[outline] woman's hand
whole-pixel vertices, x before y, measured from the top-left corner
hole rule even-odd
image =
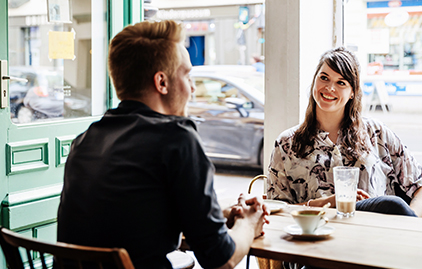
[[[359,189],[357,190],[356,201],[366,200],[365,199],[371,198],[370,197],[370,195],[366,192],[363,190]]]
[[[316,207],[321,207],[328,203],[328,201],[331,205],[330,206],[331,208],[335,208],[336,206],[335,194],[328,196],[314,199],[310,199],[310,200],[304,203],[300,203],[303,205],[311,206]]]
[[[335,208],[336,206],[336,201],[335,194],[332,195],[320,198],[314,199],[312,199],[305,203],[302,203],[302,204],[310,206],[321,207],[327,203],[330,202],[331,204],[330,208]],[[370,195],[366,192],[363,190],[359,189],[357,190],[356,201],[366,200],[365,199],[371,198],[370,197]]]

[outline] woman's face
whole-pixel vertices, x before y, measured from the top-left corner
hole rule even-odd
[[[312,90],[313,97],[317,104],[316,108],[318,116],[329,115],[333,115],[334,112],[337,115],[343,116],[344,110],[346,104],[350,99],[353,95],[353,90],[349,82],[338,73],[334,72],[325,62],[321,67],[315,79],[314,86]]]

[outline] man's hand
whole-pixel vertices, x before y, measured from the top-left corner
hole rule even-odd
[[[263,235],[263,225],[270,222],[266,218],[270,213],[266,207],[262,199],[256,197],[247,199],[242,193],[238,199],[238,203],[224,211],[225,215],[228,220],[227,225],[230,229],[229,234],[234,241],[236,246],[235,252],[227,263],[219,268],[234,268],[235,265],[239,263],[248,252],[255,238]]]
[[[228,213],[227,220],[227,227],[232,228],[237,219],[241,218],[244,219],[248,219],[252,223],[256,223],[255,228],[255,237],[259,236],[264,234],[263,229],[263,225],[270,222],[266,218],[270,213],[270,212],[264,203],[262,199],[255,197],[246,199],[244,195],[241,193],[238,199],[238,204],[234,205],[228,209],[224,210]]]

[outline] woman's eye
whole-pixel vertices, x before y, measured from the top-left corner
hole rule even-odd
[[[343,86],[347,85],[342,81],[339,81],[338,84],[342,86]]]
[[[327,77],[323,75],[323,76],[320,77],[320,79],[325,81],[329,79]]]

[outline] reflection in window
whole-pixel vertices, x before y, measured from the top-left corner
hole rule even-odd
[[[361,67],[361,83],[364,94],[363,99],[363,115],[379,119],[396,133],[411,151],[416,159],[422,163],[422,150],[419,143],[415,142],[420,133],[421,127],[419,118],[422,113],[421,99],[422,98],[422,1],[395,1],[355,0],[344,2],[344,41],[346,46],[355,52],[359,59]]]
[[[61,22],[48,22],[46,6],[39,8],[39,1],[31,0],[17,4],[16,1],[9,0],[9,74],[13,77],[26,79],[27,82],[10,80],[10,110],[11,118],[14,123],[22,123],[99,115],[105,111],[105,93],[106,69],[105,62],[107,41],[104,0],[95,0],[91,1],[79,0],[69,1],[72,5],[72,14],[71,23]],[[53,47],[49,41],[49,36],[53,33],[71,33],[74,38],[74,59],[50,58]],[[93,83],[97,85],[95,94],[91,91]],[[91,12],[91,5],[95,5],[95,13]],[[93,57],[104,60],[93,61]],[[54,47],[60,51],[61,47]]]
[[[422,96],[422,79],[418,76],[422,74],[422,14],[422,5],[420,1],[368,1],[358,0],[349,2],[344,6],[345,10],[344,38],[346,46],[357,54],[362,68],[362,74],[363,88],[368,104],[381,95],[384,106],[390,105],[397,111],[406,108],[403,101],[396,103],[392,98],[396,96]],[[378,81],[383,81],[384,85],[378,84],[382,87],[376,87]],[[380,104],[373,104],[379,107]]]
[[[238,99],[242,100],[248,107],[246,108],[250,108],[251,104],[250,100],[244,95],[234,86],[226,82],[218,80],[206,78],[199,78],[194,78],[196,90],[192,95],[192,100],[197,103],[211,104],[222,105],[226,105],[227,98]]]

